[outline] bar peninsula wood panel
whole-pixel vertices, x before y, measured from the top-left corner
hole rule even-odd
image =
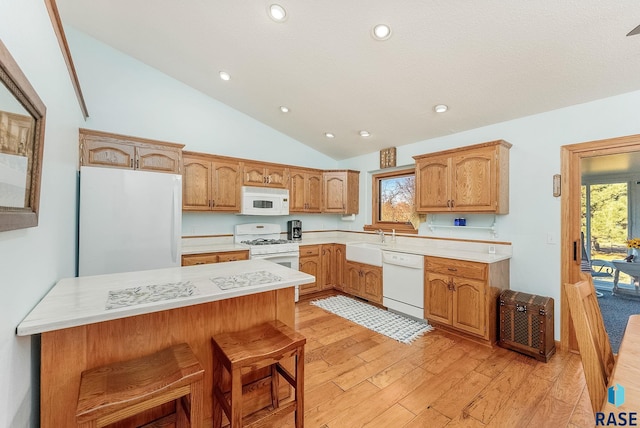
[[[205,369],[204,426],[212,426],[212,365],[211,334],[247,328],[266,321],[279,319],[291,326],[295,326],[294,287],[281,289],[146,314],[46,332],[41,334],[41,427],[75,427],[75,412],[81,372],[86,369],[141,356],[178,343],[188,343]],[[254,400],[254,407],[261,404]]]

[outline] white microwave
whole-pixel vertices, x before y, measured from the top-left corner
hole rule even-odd
[[[267,188],[246,186],[242,186],[241,193],[241,214],[246,215],[289,215],[289,189]]]

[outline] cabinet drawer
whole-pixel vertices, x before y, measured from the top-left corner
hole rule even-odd
[[[236,251],[234,252],[227,252],[218,254],[218,262],[224,262],[244,260],[248,260],[249,256],[248,251]]]
[[[218,261],[218,255],[214,253],[208,253],[204,254],[184,255],[182,257],[182,266],[189,266],[206,264],[217,263]]]
[[[483,263],[458,260],[426,256],[426,271],[463,277],[467,278],[483,280],[486,278],[487,264]]]
[[[312,256],[316,256],[319,255],[319,246],[317,245],[312,245],[308,246],[301,246],[299,249],[300,253],[300,257]]]

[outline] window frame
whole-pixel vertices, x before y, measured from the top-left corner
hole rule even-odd
[[[403,169],[372,174],[372,189],[371,198],[372,202],[371,217],[372,224],[363,226],[365,231],[369,231],[382,230],[386,232],[390,232],[395,229],[395,233],[413,234],[417,234],[418,230],[414,228],[410,222],[403,223],[380,221],[379,216],[379,209],[380,196],[379,192],[381,180],[402,176],[413,175],[415,180],[415,168],[406,168]]]

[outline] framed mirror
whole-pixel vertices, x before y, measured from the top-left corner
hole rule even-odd
[[[0,113],[0,231],[12,230],[37,226],[39,204],[46,107],[0,39]]]

